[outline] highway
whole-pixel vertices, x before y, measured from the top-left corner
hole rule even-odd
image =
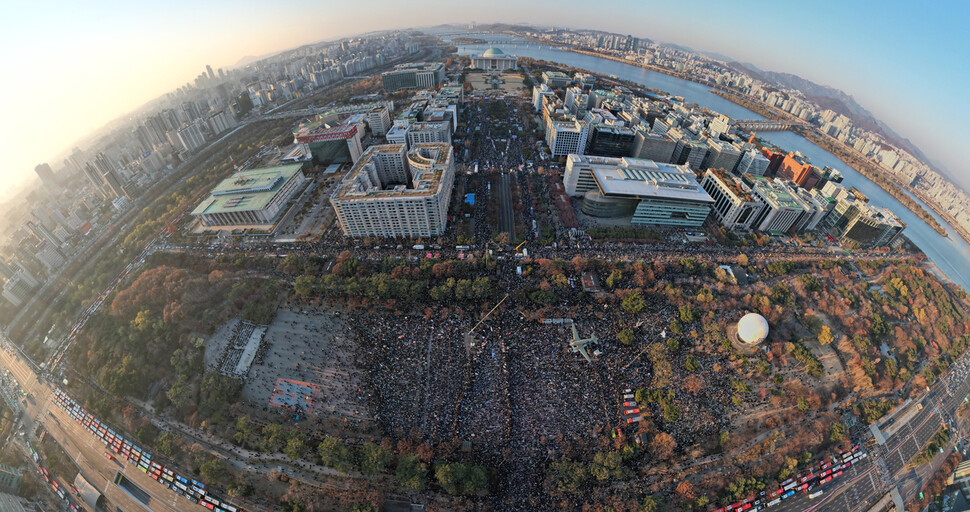
[[[93,485],[99,489],[112,506],[110,510],[127,512],[148,510],[158,512],[201,511],[209,510],[193,500],[183,497],[163,486],[118,456],[110,460],[103,455],[107,449],[95,436],[69,416],[67,412],[52,402],[53,392],[50,385],[38,379],[32,369],[10,349],[0,350],[0,361],[33,399],[26,401],[24,422],[26,431],[31,432],[38,422],[43,423],[48,432],[48,439],[54,439],[75,462],[81,474]],[[129,479],[148,496],[148,505],[144,504],[113,482],[118,472]],[[86,510],[93,512],[93,508],[84,505]]]
[[[909,470],[906,465],[929,441],[941,426],[941,420],[946,420],[948,426],[962,430],[951,435],[951,440],[967,434],[966,425],[953,425],[956,411],[970,392],[970,382],[967,378],[970,367],[970,357],[964,355],[956,366],[952,366],[950,372],[939,380],[923,397],[914,401],[892,416],[903,421],[886,440],[885,444],[877,447],[865,461],[856,467],[856,477],[848,481],[840,488],[836,488],[819,498],[819,502],[803,509],[795,508],[790,510],[849,511],[860,511],[867,510],[893,487],[897,488],[905,503],[917,495],[949,454],[950,450],[936,456],[930,463]],[[883,424],[896,423],[885,420]]]

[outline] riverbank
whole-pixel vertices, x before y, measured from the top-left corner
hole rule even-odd
[[[827,151],[856,169],[861,174],[897,200],[942,237],[948,237],[948,233],[938,220],[919,203],[914,198],[918,199],[950,226],[964,241],[970,242],[970,231],[963,229],[954,218],[925,196],[909,186],[884,173],[878,166],[849,146],[814,129],[795,129],[794,132]],[[690,75],[624,58],[593,51],[565,42],[554,48],[574,53],[603,59],[640,68],[709,87],[709,92],[771,120],[798,122],[805,121],[755,100],[739,95],[708,80],[702,80]],[[541,46],[549,45],[547,41],[515,32],[505,32],[506,35],[533,42]]]
[[[910,187],[885,174],[873,163],[854,149],[837,140],[814,129],[796,129],[795,132],[838,158],[855,169],[861,174],[891,195],[943,237],[949,236],[944,227],[913,198],[920,195]],[[803,121],[798,118],[750,98],[722,90],[712,89],[710,92],[761,115],[766,118],[779,121]],[[970,241],[970,237],[957,226],[951,223],[951,227],[965,240]],[[929,203],[926,204],[942,217],[946,218]]]

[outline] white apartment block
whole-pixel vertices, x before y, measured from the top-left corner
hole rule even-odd
[[[440,143],[451,144],[451,134],[449,122],[417,122],[411,124],[407,130],[406,137],[409,147],[413,147],[417,144],[432,143]]]
[[[727,228],[732,230],[740,228],[748,229],[756,216],[761,212],[766,205],[752,194],[750,188],[739,180],[718,169],[709,169],[705,173],[701,186],[714,201],[712,208],[714,216]]]
[[[374,134],[378,136],[384,136],[392,126],[391,122],[390,113],[386,106],[380,106],[374,108],[367,112],[367,122]]]
[[[584,154],[589,132],[589,128],[587,124],[576,120],[555,120],[550,118],[546,132],[546,141],[553,156],[565,156],[571,154],[576,154],[580,155]]]

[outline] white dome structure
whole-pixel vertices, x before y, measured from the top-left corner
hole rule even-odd
[[[738,341],[746,345],[756,345],[761,343],[767,338],[769,331],[769,325],[765,318],[759,314],[755,313],[748,313],[741,318],[737,325],[737,335]]]

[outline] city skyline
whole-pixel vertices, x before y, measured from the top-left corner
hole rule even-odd
[[[493,2],[485,16],[437,8],[423,1],[404,9],[388,2],[371,2],[372,9],[353,9],[338,3],[291,2],[284,8],[265,10],[216,1],[202,7],[178,1],[164,9],[143,5],[120,14],[104,3],[85,8],[53,2],[50,12],[22,7],[6,20],[3,33],[4,60],[22,75],[39,79],[6,81],[0,90],[6,122],[1,136],[8,158],[0,200],[35,177],[33,167],[48,160],[55,169],[62,167],[54,155],[63,154],[77,140],[191,80],[208,65],[229,68],[247,56],[264,56],[305,44],[372,31],[449,23],[498,22],[564,26],[624,33],[721,54],[766,70],[791,73],[844,91],[902,136],[909,139],[964,188],[970,187],[970,176],[961,166],[956,121],[970,113],[958,90],[969,74],[958,66],[945,66],[966,50],[967,42],[947,40],[961,16],[936,6],[917,10],[901,2],[877,11],[827,2],[806,6],[746,4],[732,9],[703,1],[666,6],[663,12],[620,1],[580,21],[567,14],[576,10],[545,4],[523,7],[505,1]],[[728,26],[751,26],[739,42]],[[140,30],[149,19],[155,27],[168,27],[164,34]],[[908,32],[880,30],[879,26],[893,26],[906,21]],[[43,78],[56,69],[72,83]],[[900,78],[896,63],[905,62],[913,71]],[[29,52],[21,50],[16,42],[30,38],[34,43]],[[630,10],[630,17],[605,16],[617,8]],[[865,26],[855,26],[861,12],[874,20]],[[371,11],[394,12],[394,16],[369,17]],[[704,9],[704,17],[684,17],[695,9]],[[948,112],[944,120],[925,112]],[[919,91],[920,102],[912,101],[912,91]],[[182,6],[194,16],[180,16]],[[42,29],[44,39],[31,36]],[[954,4],[954,10],[966,10],[966,6]],[[306,13],[295,20],[292,11]],[[55,129],[48,137],[37,134]]]

